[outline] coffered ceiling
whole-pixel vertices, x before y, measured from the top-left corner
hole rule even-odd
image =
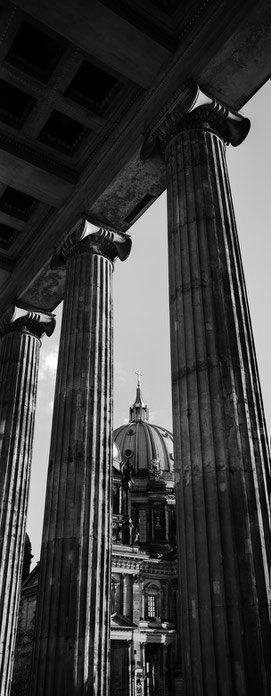
[[[2,313],[15,298],[52,311],[63,297],[63,272],[50,269],[50,261],[55,249],[65,237],[76,220],[82,216],[125,232],[166,187],[165,168],[161,155],[145,162],[140,159],[140,149],[148,126],[176,91],[188,80],[194,79],[204,89],[238,110],[271,75],[271,19],[270,2],[235,1],[230,4],[219,0],[108,0],[101,1],[71,0],[19,0],[16,5],[0,0],[0,309]]]

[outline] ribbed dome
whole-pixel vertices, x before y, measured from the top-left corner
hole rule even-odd
[[[113,465],[116,469],[120,470],[122,461],[122,456],[120,451],[116,443],[114,441],[113,444]]]
[[[114,431],[114,441],[118,447],[121,453],[123,463],[128,462],[132,465],[133,475],[160,475],[165,478],[171,478],[170,473],[173,477],[174,464],[173,453],[173,436],[171,432],[160,426],[149,423],[148,418],[148,408],[143,401],[140,382],[138,381],[135,401],[133,405],[130,409],[130,422],[126,425],[121,426]]]

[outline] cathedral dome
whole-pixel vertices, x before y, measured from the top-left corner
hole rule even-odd
[[[113,443],[113,466],[118,470],[122,469],[121,468],[122,460],[122,456],[120,450],[115,441]]]
[[[132,471],[132,476],[144,476],[148,475],[151,478],[156,478],[173,479],[174,468],[173,445],[173,435],[168,429],[149,423],[149,410],[143,400],[140,380],[138,380],[135,403],[130,407],[130,420],[128,424],[121,426],[114,430],[114,441],[121,453],[123,464],[129,463]]]

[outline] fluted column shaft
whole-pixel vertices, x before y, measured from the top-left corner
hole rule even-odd
[[[67,272],[55,397],[45,509],[32,671],[31,694],[37,696],[74,696],[79,695],[105,696],[108,692],[108,664],[110,613],[111,507],[110,497],[112,458],[112,261],[99,250],[99,242],[93,247],[82,241],[67,255]]]
[[[165,152],[168,178],[169,277],[170,303],[171,344],[177,523],[181,600],[182,650],[185,690],[186,696],[241,696],[270,694],[270,628],[268,608],[268,593],[270,566],[270,543],[268,513],[269,457],[262,403],[245,286],[225,157],[225,146],[222,138],[207,128],[197,128],[183,131],[170,140]]]
[[[42,327],[38,320],[29,320],[29,313],[22,311],[23,318],[4,325],[4,334],[1,342],[0,365],[0,535],[0,696],[8,696],[11,685],[19,605],[29,487],[37,387],[40,341]],[[39,315],[34,315],[39,319]]]

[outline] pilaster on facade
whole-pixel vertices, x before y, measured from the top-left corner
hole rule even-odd
[[[150,130],[142,150],[142,157],[150,156],[155,147],[159,147],[166,160],[168,190],[169,281],[174,444],[175,448],[176,515],[180,582],[180,617],[182,640],[182,664],[186,694],[192,696],[197,688],[203,696],[269,694],[271,689],[269,600],[270,592],[270,515],[268,495],[270,484],[270,459],[262,400],[242,265],[225,156],[225,144],[240,145],[249,130],[249,121],[206,95],[193,86],[177,96],[174,104],[168,105]]]
[[[76,691],[91,689],[94,696],[107,696],[109,685],[108,659],[109,655],[111,531],[112,417],[112,348],[112,274],[114,261],[118,258],[124,260],[129,255],[131,240],[127,235],[102,229],[84,220],[80,220],[61,248],[56,251],[52,264],[66,264],[66,281],[57,375],[43,533],[35,632],[31,689],[32,696],[48,696],[55,692],[60,696],[72,696]]]
[[[6,696],[10,694],[20,596],[27,512],[36,402],[39,356],[42,334],[52,335],[55,323],[53,314],[42,313],[19,305],[11,308],[0,322],[1,341],[0,354],[0,416],[1,428],[0,451],[0,665],[0,696]]]

